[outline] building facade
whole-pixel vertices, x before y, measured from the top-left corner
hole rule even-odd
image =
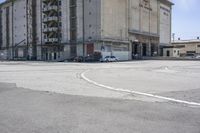
[[[185,40],[176,40],[171,43],[173,45],[169,46],[164,46],[163,49],[163,56],[166,57],[188,57],[188,56],[192,57],[199,56],[200,54],[200,43],[199,36],[197,39]]]
[[[166,57],[172,57],[179,58],[180,56],[180,48],[172,46],[167,46],[163,48],[163,56]]]
[[[5,55],[7,59],[24,58],[24,59],[45,60],[57,61],[67,59],[76,56],[85,56],[97,52],[101,52],[103,57],[109,55],[114,55],[123,60],[128,60],[132,59],[132,55],[147,56],[160,55],[160,47],[170,45],[171,41],[171,10],[173,3],[168,0],[8,0],[0,5],[0,51]]]
[[[180,40],[172,42],[172,45],[175,47],[180,49],[180,56],[182,57],[193,54],[194,55],[200,55],[200,41],[199,39],[195,39],[193,40]]]

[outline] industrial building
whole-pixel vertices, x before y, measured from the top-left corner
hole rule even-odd
[[[166,58],[167,56],[170,57],[180,57],[195,56],[200,55],[200,41],[199,36],[197,39],[183,40],[179,40],[173,41],[171,46],[167,46],[163,48],[164,54],[163,54]]]
[[[0,46],[1,58],[10,59],[46,60],[51,61],[58,61],[68,59],[77,56],[85,56],[99,51],[103,57],[109,55],[113,55],[122,60],[132,60],[133,55],[146,56],[154,56],[162,54],[161,47],[171,45],[171,10],[173,3],[168,0],[8,0],[0,4]]]

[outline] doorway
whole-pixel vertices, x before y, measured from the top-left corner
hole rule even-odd
[[[138,56],[139,52],[139,44],[137,43],[132,43],[132,59],[135,59],[135,56]]]
[[[142,44],[142,56],[147,56],[147,45],[146,44]]]
[[[171,51],[167,50],[167,57],[171,56],[170,55],[170,52]]]

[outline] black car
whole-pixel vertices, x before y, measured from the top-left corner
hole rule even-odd
[[[85,57],[85,61],[88,62],[99,62],[100,58],[102,58],[101,53],[99,52],[94,52],[94,53]]]
[[[83,56],[78,56],[74,58],[73,61],[76,62],[83,62],[84,58]]]

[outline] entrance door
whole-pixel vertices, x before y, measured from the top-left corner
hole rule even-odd
[[[153,44],[151,44],[151,56],[153,56],[155,51],[155,45]]]
[[[138,54],[138,44],[135,44],[134,50],[134,54]]]
[[[170,52],[171,51],[167,50],[167,57],[171,56],[170,55]]]
[[[87,55],[90,55],[94,53],[94,44],[87,44]]]
[[[57,58],[57,53],[54,53],[54,60],[58,59]]]
[[[135,43],[132,43],[132,59],[134,59],[137,54],[139,54],[138,50],[139,48],[139,44]]]
[[[70,55],[71,57],[75,57],[77,55],[77,51],[76,46],[75,44],[71,44],[70,47]]]
[[[142,56],[146,56],[147,55],[146,51],[147,53],[147,48],[146,44],[142,44]]]
[[[48,53],[46,53],[45,58],[45,60],[48,60]]]

